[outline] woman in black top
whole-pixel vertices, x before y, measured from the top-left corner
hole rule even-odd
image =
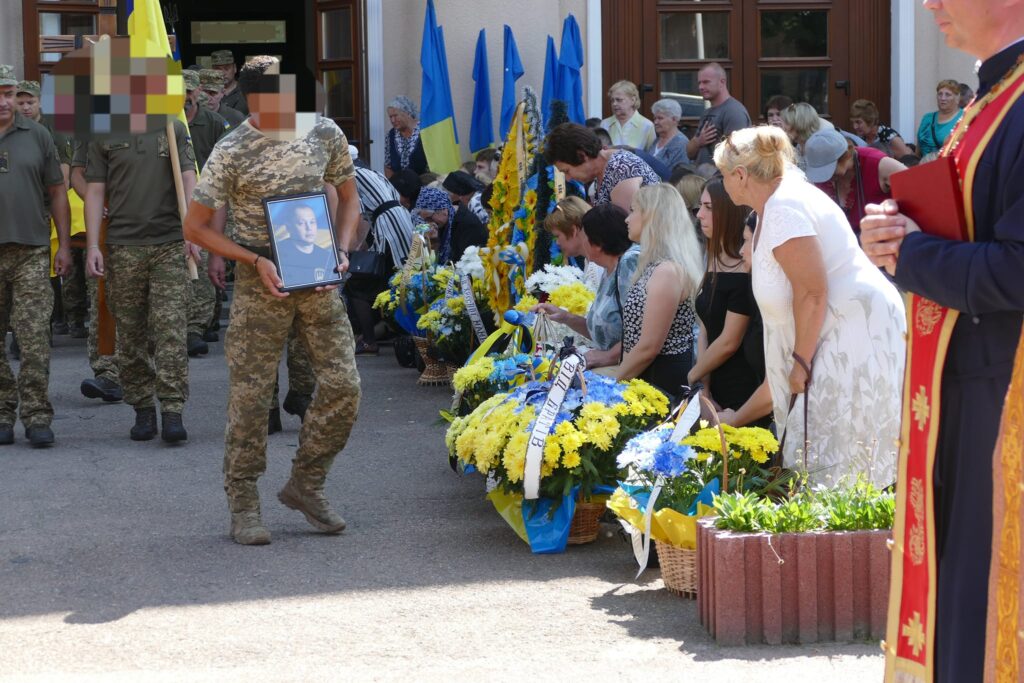
[[[687,376],[690,384],[702,381],[709,389],[712,398],[721,408],[738,409],[749,399],[760,383],[743,352],[743,344],[750,322],[752,309],[751,276],[744,266],[741,252],[745,219],[750,212],[749,208],[736,206],[728,196],[720,179],[712,179],[705,188],[697,216],[708,243],[706,272],[695,303],[700,325],[697,361]]]
[[[719,414],[719,418],[723,423],[738,427],[750,425],[768,427],[772,424],[773,404],[771,394],[765,379],[764,334],[762,320],[751,290],[750,295],[751,313],[748,326],[742,342],[742,354],[754,374],[758,387],[738,409],[723,407]],[[753,236],[757,221],[757,215],[751,211],[743,230],[743,242],[741,250],[745,270],[749,273],[752,267],[752,254]]]

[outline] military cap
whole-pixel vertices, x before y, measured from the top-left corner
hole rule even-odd
[[[470,195],[483,189],[483,184],[470,174],[461,170],[459,170],[448,174],[443,183],[443,188],[457,195]]]
[[[18,79],[16,78],[13,66],[4,64],[0,64],[0,87],[9,86],[18,86]]]
[[[218,50],[211,53],[211,62],[213,66],[217,66],[235,64],[235,59],[231,50]]]
[[[200,86],[200,80],[199,75],[196,71],[190,70],[183,70],[182,75],[184,80],[186,92],[198,89]]]
[[[40,96],[41,89],[38,81],[20,81],[16,88],[16,94],[26,93],[38,97]]]
[[[223,74],[219,71],[215,69],[202,69],[199,73],[200,87],[205,90],[212,90],[219,91],[223,89],[225,79]]]

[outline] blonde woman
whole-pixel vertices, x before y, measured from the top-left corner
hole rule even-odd
[[[595,291],[604,273],[604,269],[592,262],[586,260],[588,249],[587,237],[582,226],[583,216],[592,208],[587,202],[577,196],[570,196],[558,201],[555,207],[544,220],[544,227],[551,235],[565,259],[565,265],[572,265],[584,270],[584,282]]]
[[[753,293],[763,317],[766,381],[750,400],[757,403],[770,391],[776,424],[785,435],[784,462],[789,467],[802,467],[806,461],[812,483],[831,483],[863,474],[882,487],[895,481],[896,442],[899,437],[906,329],[904,305],[896,289],[869,260],[858,244],[841,209],[792,166],[793,152],[788,136],[776,127],[764,126],[737,131],[716,149],[715,160],[733,203],[751,206],[760,218],[753,237],[752,256]]]
[[[601,122],[601,127],[608,131],[613,146],[626,146],[646,151],[657,139],[653,122],[639,113],[640,95],[636,85],[629,80],[621,80],[612,85],[607,94],[613,114]]]
[[[696,318],[694,303],[704,272],[701,249],[689,214],[678,191],[672,185],[661,183],[640,188],[634,196],[630,213],[626,220],[629,239],[640,244],[640,253],[633,282],[623,304],[623,326],[622,349],[624,354],[617,373],[619,379],[641,378],[660,388],[672,397],[678,396],[692,366]]]

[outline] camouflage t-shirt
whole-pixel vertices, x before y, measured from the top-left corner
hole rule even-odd
[[[321,191],[325,183],[336,186],[354,177],[355,169],[348,151],[348,141],[338,126],[329,119],[323,119],[304,137],[294,141],[279,141],[269,138],[246,121],[217,144],[205,166],[192,197],[196,202],[215,210],[229,204],[235,220],[237,241],[246,246],[264,247],[269,245],[269,235],[262,202],[266,198]]]

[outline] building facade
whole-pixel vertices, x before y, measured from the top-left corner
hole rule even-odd
[[[494,114],[500,110],[504,24],[514,32],[526,74],[517,83],[541,90],[547,35],[559,40],[563,20],[571,12],[578,21],[585,47],[584,104],[589,116],[608,116],[605,86],[624,77],[641,87],[644,114],[659,97],[675,97],[683,104],[685,123],[694,120],[702,105],[696,90],[696,74],[701,64],[716,60],[726,66],[732,92],[759,121],[765,99],[779,92],[814,104],[823,115],[846,127],[850,102],[863,97],[877,102],[884,120],[913,141],[920,116],[934,109],[934,84],[947,77],[974,85],[973,59],[946,47],[928,12],[916,0],[515,0],[435,0],[439,23],[444,27],[457,128],[466,157],[474,84],[471,75],[478,31],[486,28]],[[202,0],[160,0],[178,42],[183,64],[206,64],[211,51],[230,47],[240,59],[253,54],[281,55],[286,69],[298,75],[304,110],[315,108],[317,84],[322,85],[326,110],[376,168],[383,162],[382,144],[388,127],[385,104],[398,94],[420,100],[419,54],[426,0],[308,0],[288,4],[273,0],[215,3]],[[47,71],[78,36],[94,35],[106,26],[124,32],[124,3],[117,0],[2,0],[0,7],[0,62],[13,63],[30,78]]]

